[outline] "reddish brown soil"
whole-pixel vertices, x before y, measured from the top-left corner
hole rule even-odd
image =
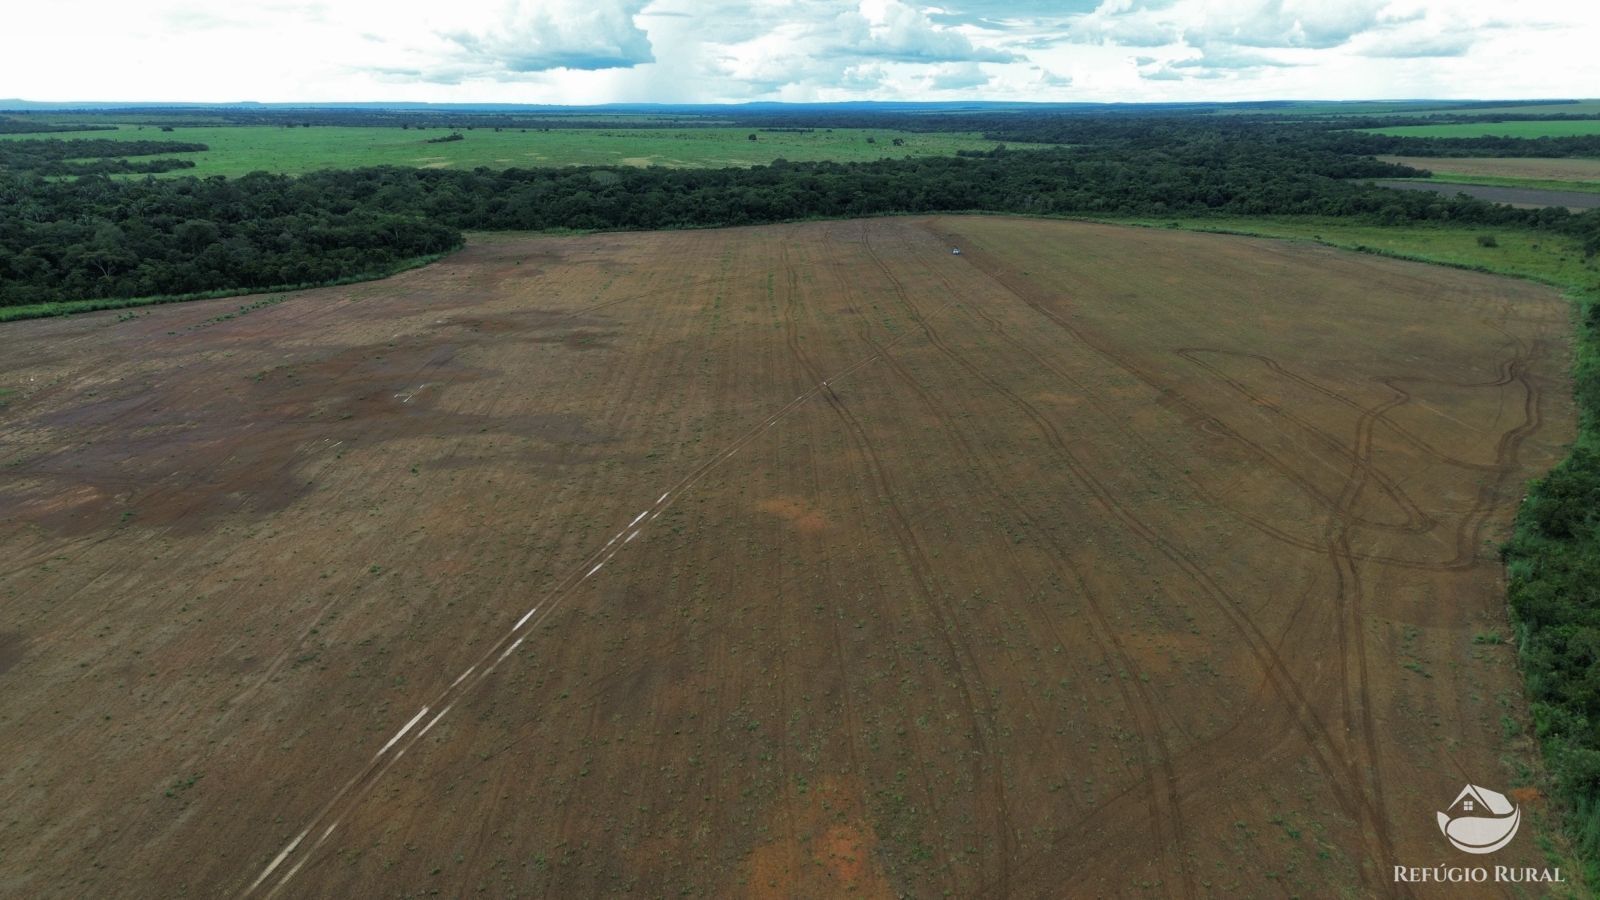
[[[1572,158],[1532,158],[1498,157],[1478,158],[1380,156],[1380,160],[1432,171],[1437,173],[1584,182],[1600,182],[1600,159]]]
[[[1391,866],[1475,863],[1444,843],[1433,818],[1467,781],[1511,792],[1529,752],[1502,724],[1524,714],[1512,648],[1473,637],[1508,630],[1495,548],[1528,479],[1554,463],[1572,434],[1565,305],[1553,292],[1519,282],[1281,242],[1021,219],[947,217],[577,238],[483,237],[446,262],[379,283],[309,292],[227,319],[247,298],[0,327],[0,528],[0,895],[13,896],[832,896],[1367,896],[1411,893],[1389,881]],[[1538,866],[1539,793],[1519,791],[1531,821],[1494,863]]]

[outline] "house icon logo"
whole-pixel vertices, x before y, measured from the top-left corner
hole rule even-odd
[[[1436,814],[1441,831],[1454,847],[1462,851],[1474,854],[1487,854],[1501,849],[1513,839],[1520,825],[1521,810],[1502,794],[1479,786],[1467,784],[1447,810]]]

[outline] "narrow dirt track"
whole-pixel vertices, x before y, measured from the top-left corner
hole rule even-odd
[[[1391,866],[1452,862],[1433,816],[1468,781],[1510,791],[1530,751],[1503,726],[1524,710],[1512,650],[1479,636],[1508,633],[1495,548],[1527,480],[1554,463],[1572,432],[1565,305],[1553,292],[1518,282],[1280,242],[1020,219],[952,217],[572,238],[482,236],[448,261],[380,283],[313,291],[231,317],[250,297],[0,327],[0,548],[0,801],[0,894],[38,896],[660,895],[1095,896],[1411,895],[1388,879]],[[1531,825],[1495,863],[1542,865]]]

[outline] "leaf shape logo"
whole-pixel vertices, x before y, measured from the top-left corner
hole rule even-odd
[[[1520,825],[1522,811],[1504,795],[1480,786],[1467,784],[1447,810],[1436,813],[1440,830],[1453,846],[1464,852],[1475,854],[1487,854],[1501,849],[1513,839]]]

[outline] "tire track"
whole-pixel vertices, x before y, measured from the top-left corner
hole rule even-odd
[[[1197,896],[1193,880],[1185,855],[1184,826],[1177,780],[1172,765],[1172,755],[1164,738],[1158,714],[1137,665],[1112,626],[1101,602],[1095,597],[1080,571],[1067,562],[1068,554],[1055,535],[999,485],[989,466],[983,463],[949,414],[897,359],[886,353],[884,358],[900,380],[916,394],[927,410],[939,420],[940,426],[972,472],[978,474],[989,495],[1003,501],[1008,509],[1031,528],[1031,533],[1043,539],[1052,551],[1048,559],[1059,579],[1074,584],[1090,610],[1093,636],[1104,658],[1116,661],[1121,669],[1133,675],[1131,692],[1126,679],[1113,678],[1139,734],[1142,781],[1148,788],[1150,822],[1157,846],[1179,853],[1185,896]],[[1052,619],[1044,618],[1050,635],[1059,646],[1070,645]]]
[[[1348,762],[1337,758],[1341,745],[1299,685],[1274,644],[1260,630],[1243,606],[1193,559],[1120,504],[1067,445],[1054,426],[1035,410],[1030,417],[1071,471],[1105,510],[1182,570],[1241,637],[1271,688],[1294,718],[1318,767],[1330,776],[1328,787],[1348,813],[1364,819],[1364,837],[1375,841],[1384,872],[1394,859],[1393,838],[1373,799],[1362,789],[1358,773],[1349,769]],[[1160,386],[1151,374],[1099,342],[1028,295],[1027,286],[1013,284],[994,266],[985,267],[980,251],[968,250],[963,257],[995,282],[1105,360],[1155,390],[1171,394],[1187,407],[1191,404]],[[1338,781],[1341,774],[1358,787],[1353,798]],[[1392,893],[1408,893],[1402,886],[1389,885]]]
[[[1357,402],[1283,366],[1269,356],[1250,352],[1213,348],[1191,347],[1176,350],[1182,356],[1191,352],[1215,354],[1255,360],[1280,377],[1298,384],[1358,412],[1363,412],[1364,408]],[[1385,414],[1379,419],[1404,440],[1423,453],[1448,464],[1469,470],[1490,472],[1497,471],[1500,467],[1493,464],[1477,463],[1453,456],[1435,447]],[[1433,383],[1464,389],[1502,387],[1510,383],[1513,377],[1509,370],[1511,359],[1500,364],[1501,376],[1488,382],[1455,382],[1439,379],[1405,378],[1410,383]]]
[[[1332,508],[1335,500],[1301,473],[1283,462],[1261,444],[1246,437],[1221,420],[1199,409],[1169,388],[1152,385],[1162,405],[1176,407],[1187,414],[1189,423],[1202,431],[1235,443],[1291,483],[1324,508]],[[1163,456],[1137,434],[1120,423],[1120,417],[1107,409],[1093,390],[1049,359],[1032,350],[1004,331],[1000,323],[977,306],[962,304],[959,308],[979,319],[1016,349],[1072,385],[1112,423],[1128,441],[1142,447],[1150,456]],[[1283,544],[1319,554],[1325,551],[1325,544],[1289,533],[1267,520],[1232,505],[1186,472],[1183,476],[1194,491],[1211,506],[1234,516],[1266,536]],[[1358,559],[1408,569],[1427,571],[1444,571],[1462,567],[1454,563],[1436,563],[1372,554],[1357,554]],[[958,291],[947,279],[931,270],[952,293]],[[938,235],[942,241],[953,240],[950,235]]]
[[[988,694],[974,654],[937,599],[933,569],[897,498],[881,460],[855,415],[829,387],[821,394],[843,424],[867,470],[882,503],[888,508],[890,529],[905,558],[922,605],[934,619],[962,700],[966,726],[979,755],[970,761],[975,788],[989,781],[1000,825],[996,831],[1002,843],[998,879],[1002,893],[1007,893],[1011,839],[1002,765],[996,768],[996,777],[984,779],[983,758],[999,759],[990,745],[974,699],[973,682],[981,694]],[[784,247],[782,258],[786,280],[785,341],[792,355],[811,379],[819,377],[819,369],[800,345],[795,315],[799,302],[798,277]],[[879,348],[872,358],[880,358],[884,348]],[[904,337],[904,333],[889,343],[895,343]]]
[[[432,703],[405,725],[374,757],[327,799],[303,828],[241,893],[241,897],[253,895],[284,865],[298,858],[265,894],[274,897],[326,843],[350,809],[363,802],[385,773],[468,693],[482,685],[488,676],[580,587],[602,569],[634,536],[662,513],[738,451],[764,435],[775,424],[817,396],[832,396],[828,382],[847,377],[878,360],[871,354],[856,361],[802,392],[674,483],[660,498],[614,536],[607,544],[593,551],[542,597],[500,640],[494,643],[449,686],[436,693]],[[331,823],[302,851],[307,838],[326,822]],[[429,711],[434,715],[420,730],[412,729]]]
[[[1407,521],[1400,524],[1377,522],[1355,516],[1349,508],[1340,509],[1338,502],[1332,507],[1362,526],[1378,530],[1415,534],[1425,533],[1440,524],[1420,508],[1393,480],[1362,458],[1357,448],[1347,447],[1328,431],[1297,415],[1200,358],[1201,353],[1216,353],[1228,356],[1228,351],[1201,348],[1179,347],[1172,352],[1207,372],[1253,404],[1294,425],[1337,456],[1362,469],[1362,477],[1376,482],[1387,496],[1406,514]],[[1324,388],[1321,392],[1350,407],[1366,412],[1358,403],[1343,395]],[[1244,354],[1262,360],[1268,358],[1254,354]],[[1297,377],[1296,381],[1310,383]],[[1282,371],[1274,361],[1273,366]]]
[[[1338,606],[1337,629],[1339,671],[1344,718],[1347,723],[1357,718],[1351,711],[1352,703],[1359,706],[1360,740],[1366,759],[1349,759],[1346,764],[1361,775],[1363,787],[1379,824],[1389,822],[1380,756],[1376,741],[1377,727],[1374,719],[1365,631],[1365,594],[1359,569],[1351,554],[1349,536],[1356,524],[1351,514],[1375,468],[1371,465],[1374,425],[1385,413],[1411,400],[1408,394],[1397,390],[1395,396],[1363,412],[1358,420],[1352,447],[1355,455],[1336,509],[1330,512],[1324,530],[1328,556],[1335,578],[1335,601]],[[1393,847],[1386,847],[1381,871],[1389,871],[1394,862]],[[1355,661],[1354,684],[1351,679],[1350,660],[1352,649]],[[1380,831],[1380,847],[1384,841]]]
[[[1178,782],[1158,712],[1138,667],[1102,605],[1056,536],[1011,493],[1002,488],[991,467],[973,447],[943,404],[925,389],[893,354],[884,350],[883,359],[934,416],[971,471],[979,475],[985,487],[1049,545],[1051,566],[1060,578],[1076,585],[1090,612],[1094,639],[1106,657],[1115,659],[1125,671],[1133,674],[1132,685],[1120,678],[1114,680],[1139,733],[1142,768],[1147,789],[1150,821],[1158,847],[1172,851],[1178,858],[1184,897],[1199,896],[1196,881],[1186,850],[1185,828]],[[873,248],[864,225],[861,242],[877,268],[892,285],[894,293],[929,342],[950,360],[968,371],[1014,404],[1027,405],[951,348],[911,302],[905,288]],[[1067,645],[1051,619],[1046,619],[1053,636],[1062,647]]]

